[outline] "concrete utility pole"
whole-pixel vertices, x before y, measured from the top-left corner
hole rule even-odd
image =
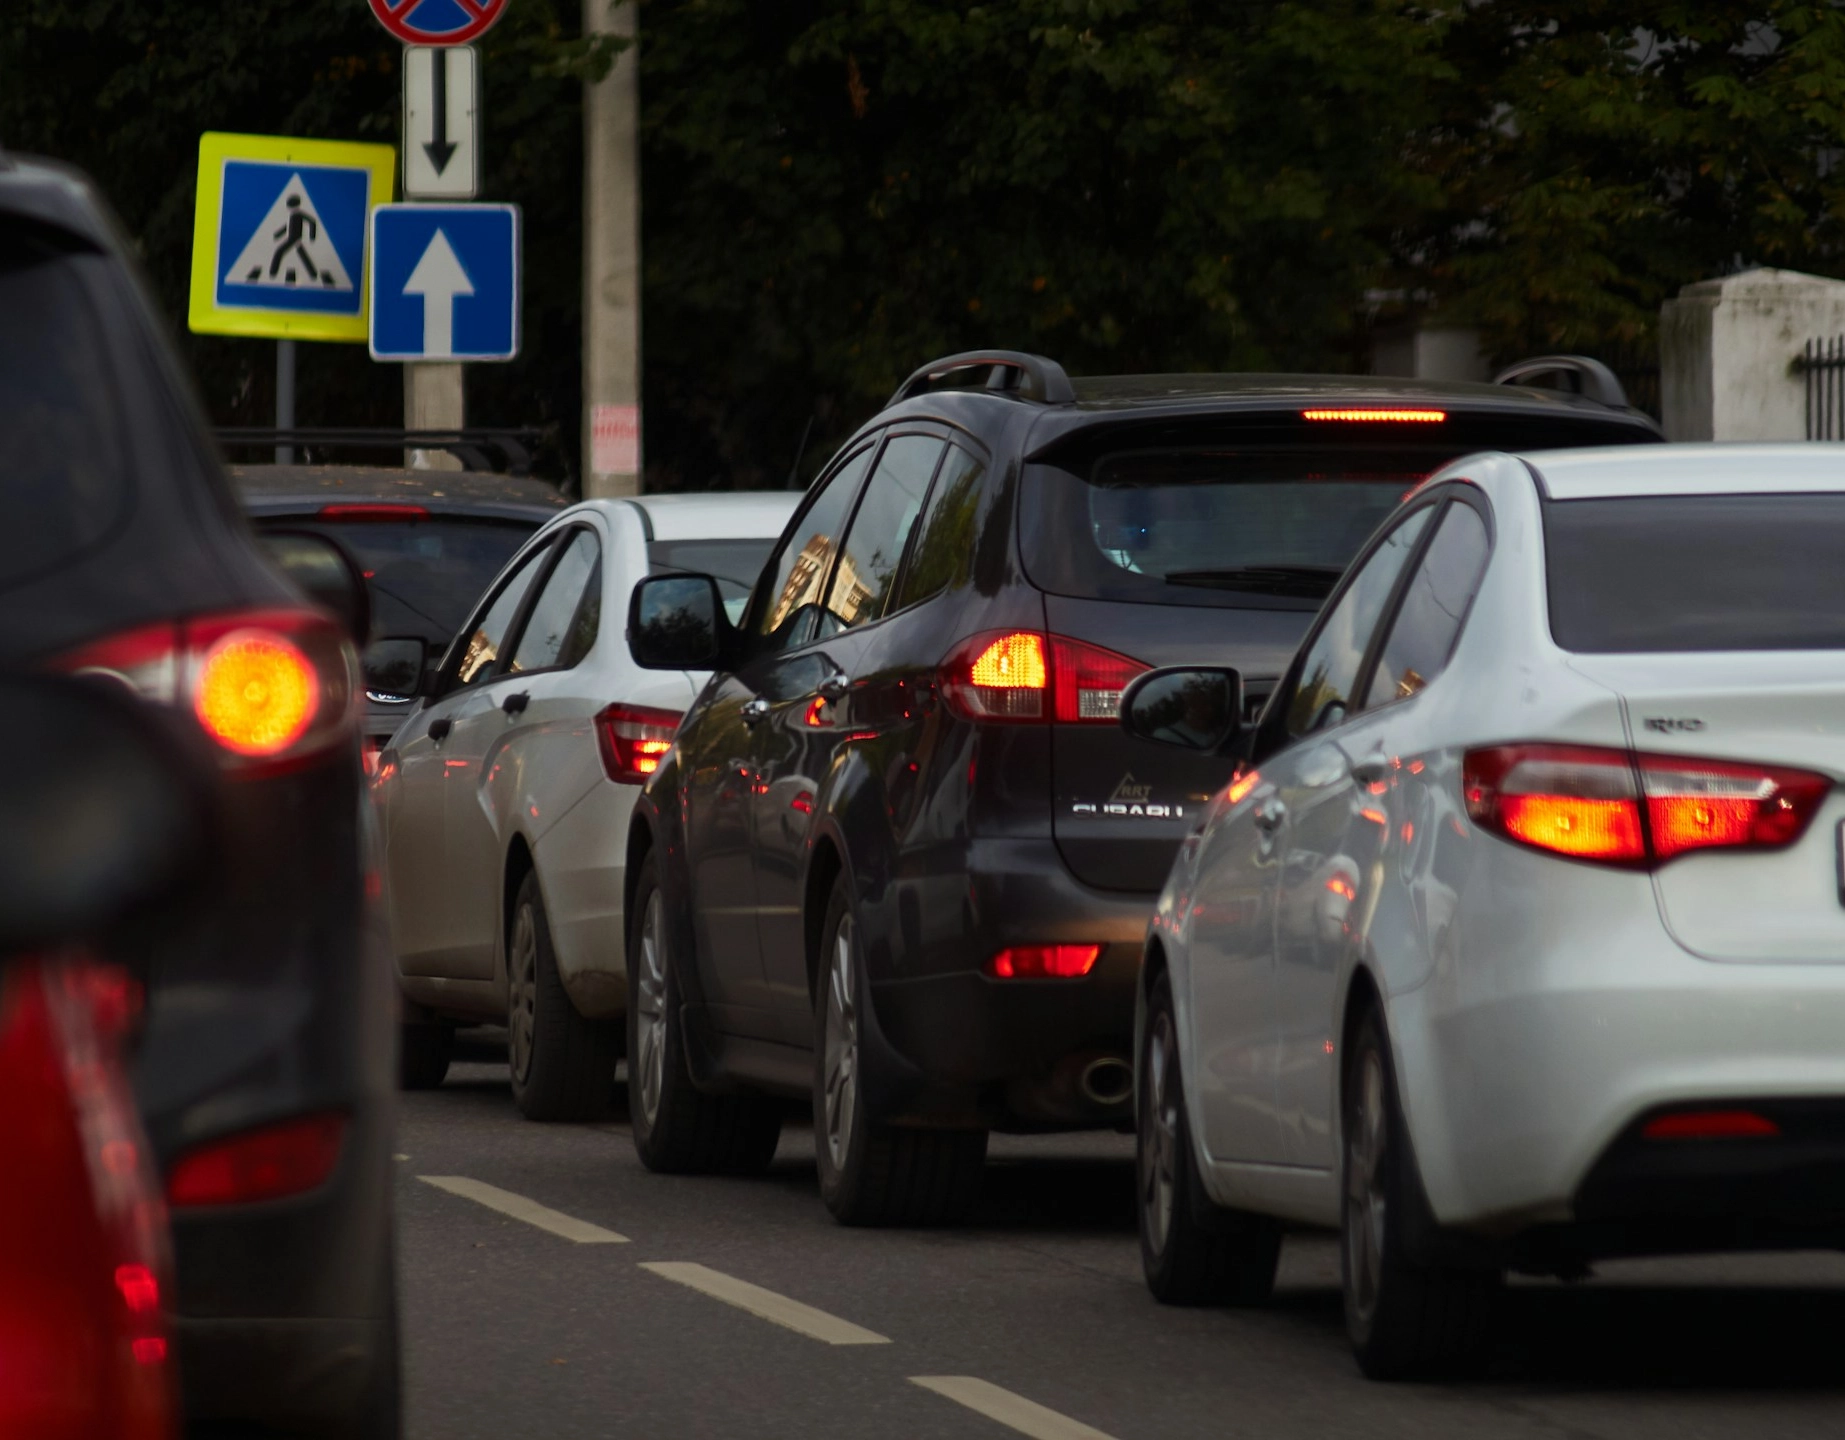
[[[609,74],[599,83],[585,85],[584,268],[583,317],[583,492],[586,497],[634,495],[641,490],[640,366],[640,270],[638,114],[638,60],[633,46],[617,57]],[[584,34],[637,35],[637,7],[633,0],[584,0]]]
[[[405,428],[412,430],[460,430],[465,424],[463,368],[460,363],[404,363]],[[405,451],[405,463],[408,468],[431,470],[458,470],[463,468],[461,460],[444,450],[411,449]]]

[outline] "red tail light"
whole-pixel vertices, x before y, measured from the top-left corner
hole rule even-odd
[[[321,506],[318,513],[320,519],[350,522],[380,522],[407,521],[428,519],[431,513],[426,506],[406,503],[375,502],[371,503],[335,503]]]
[[[1752,1111],[1733,1109],[1729,1110],[1685,1111],[1659,1115],[1646,1122],[1642,1130],[1643,1138],[1652,1140],[1771,1138],[1781,1134],[1780,1128],[1773,1120]]]
[[[993,956],[986,966],[986,973],[996,978],[1077,978],[1088,974],[1099,958],[1102,948],[1100,944],[1054,944],[1050,945],[1010,947]]]
[[[669,750],[682,716],[679,712],[656,708],[611,703],[595,717],[598,744],[605,772],[611,780],[622,783],[641,783],[654,773]]]
[[[293,763],[345,740],[351,732],[354,664],[339,627],[317,611],[263,610],[157,624],[89,644],[61,658],[56,667],[66,672],[111,677],[149,700],[185,708],[223,752],[228,767],[265,769]]]
[[[1825,776],[1784,768],[1636,753],[1612,748],[1531,744],[1492,747],[1467,752],[1462,771],[1468,813],[1484,828],[1521,843],[1580,859],[1649,869],[1687,851],[1716,848],[1780,848],[1798,839],[1832,785]]]
[[[1113,724],[1118,717],[1120,694],[1129,681],[1149,667],[1142,662],[1082,641],[1027,631],[981,633],[958,645],[940,667],[938,682],[946,701],[967,719],[1035,722],[1045,720],[1048,696],[1051,718],[1060,723]]]
[[[326,1181],[337,1165],[346,1125],[345,1115],[331,1113],[294,1120],[237,1135],[182,1156],[168,1173],[167,1200],[172,1207],[244,1204],[283,1198],[315,1189]]]

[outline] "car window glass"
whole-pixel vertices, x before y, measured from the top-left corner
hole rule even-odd
[[[1287,734],[1296,737],[1341,721],[1358,706],[1353,691],[1366,649],[1401,570],[1429,517],[1432,507],[1423,506],[1400,522],[1363,564],[1321,628],[1302,665],[1286,711]]]
[[[887,443],[856,510],[830,586],[821,623],[823,632],[848,627],[879,617],[893,590],[900,561],[946,443],[936,436],[899,434]]]
[[[571,536],[532,608],[516,646],[509,672],[523,672],[552,668],[567,668],[579,662],[594,643],[600,616],[600,545],[595,535],[587,529],[579,529]]]
[[[1485,525],[1478,512],[1465,502],[1450,505],[1407,587],[1367,693],[1366,708],[1412,696],[1434,679],[1446,665],[1470,603],[1484,573],[1489,548]]]
[[[762,577],[767,587],[756,627],[763,649],[774,651],[792,648],[812,638],[823,587],[853,495],[874,451],[869,447],[850,458],[824,482],[821,489],[792,528],[772,569]]]
[[[463,641],[462,655],[455,677],[455,686],[463,687],[484,681],[492,674],[511,624],[549,546],[541,545],[525,557],[476,619]]]
[[[966,579],[975,544],[975,524],[984,465],[960,446],[951,445],[937,475],[894,609],[904,607],[926,599]]]

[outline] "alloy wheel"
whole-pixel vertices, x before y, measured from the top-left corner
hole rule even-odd
[[[1168,1013],[1158,1013],[1147,1037],[1140,1154],[1141,1194],[1148,1242],[1154,1254],[1163,1254],[1171,1228],[1175,1188],[1175,1165],[1178,1141],[1179,1087],[1176,1083],[1172,1023]]]
[[[650,893],[642,924],[640,965],[637,981],[637,1054],[635,1065],[639,1080],[641,1111],[646,1122],[651,1126],[657,1117],[664,1081],[667,1021],[663,904],[659,890]]]
[[[824,1088],[824,1128],[830,1159],[835,1172],[845,1169],[857,1099],[857,1046],[858,1036],[852,917],[843,915],[834,935],[827,985],[823,1066]]]
[[[509,951],[509,1058],[514,1077],[522,1084],[530,1072],[535,1038],[536,978],[537,947],[535,919],[531,905],[524,905],[517,911]]]
[[[1382,1058],[1374,1048],[1362,1056],[1357,1090],[1349,1123],[1344,1238],[1350,1299],[1357,1316],[1367,1322],[1376,1308],[1381,1281],[1387,1211],[1385,1152],[1388,1141],[1385,1080]]]

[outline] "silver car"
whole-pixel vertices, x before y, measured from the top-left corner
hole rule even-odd
[[[1210,669],[1152,671],[1127,689],[1122,724],[1142,738],[1247,757],[1178,856],[1149,932],[1136,1021],[1143,1267],[1154,1294],[1168,1302],[1261,1301],[1272,1287],[1283,1223],[1340,1227],[1347,1325],[1362,1369],[1375,1378],[1466,1369],[1489,1357],[1494,1301],[1506,1269],[1579,1277],[1602,1256],[1845,1245],[1845,537],[1845,447],[1655,447],[1467,457],[1419,486],[1348,570],[1253,727],[1239,734],[1240,676]]]

